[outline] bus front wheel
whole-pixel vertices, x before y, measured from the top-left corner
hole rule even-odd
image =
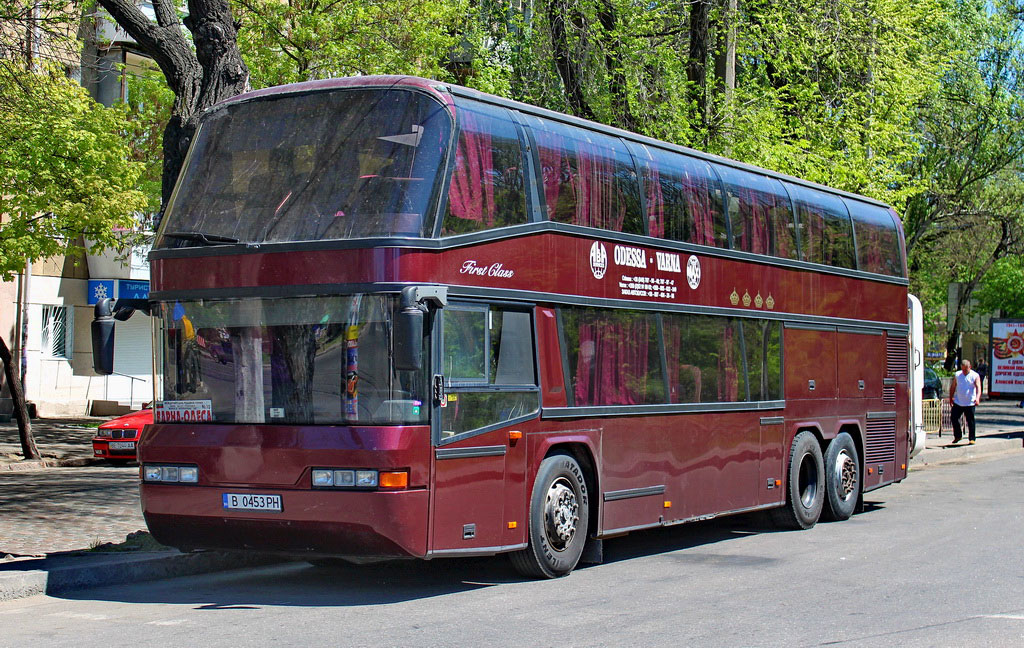
[[[555,578],[569,574],[580,559],[585,543],[588,530],[589,514],[588,494],[584,474],[578,462],[571,456],[564,454],[555,454],[544,459],[537,473],[530,502],[528,544],[526,548],[510,555],[513,565],[522,575],[538,578]]]
[[[796,435],[791,446],[790,458],[787,482],[787,496],[785,506],[771,510],[772,521],[779,527],[790,529],[808,529],[814,526],[822,513],[825,497],[825,474],[821,449],[815,436],[807,430]]]

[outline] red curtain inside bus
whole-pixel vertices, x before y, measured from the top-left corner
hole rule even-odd
[[[573,393],[575,406],[602,405],[626,405],[660,403],[664,402],[664,383],[661,373],[657,339],[657,328],[653,314],[625,311],[610,312],[593,309],[565,309],[563,312],[569,345],[568,354],[573,373]]]
[[[629,153],[619,139],[528,116],[535,137],[541,166],[543,188],[548,218],[558,222],[638,234],[644,234],[639,195],[639,187]]]
[[[678,156],[671,156],[643,147],[647,159],[641,158],[647,204],[649,234],[653,236],[711,246],[716,245],[716,212],[721,215],[720,205],[716,210],[714,187],[717,183],[713,178],[711,169],[706,164]],[[724,233],[724,224],[719,227]]]
[[[491,135],[479,128],[479,119],[474,112],[465,111],[460,114],[462,128],[457,146],[455,168],[449,190],[449,211],[456,218],[480,222],[486,227],[492,227],[494,220],[494,191],[493,184],[483,180],[494,172],[491,148]]]
[[[525,185],[523,181],[523,155],[518,133],[506,109],[460,99],[458,110],[460,133],[456,148],[455,165],[449,186],[447,211],[443,220],[442,235],[446,236],[523,223],[527,222]]]

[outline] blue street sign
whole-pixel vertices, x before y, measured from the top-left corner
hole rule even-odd
[[[149,289],[149,281],[141,280],[118,280],[118,295],[119,299],[148,299]]]
[[[100,299],[107,298],[114,298],[115,294],[114,290],[115,286],[115,280],[88,280],[88,295],[87,302],[90,306],[96,304]]]

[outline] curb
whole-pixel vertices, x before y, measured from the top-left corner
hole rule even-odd
[[[185,554],[175,551],[163,551],[138,554],[55,554],[48,557],[0,562],[0,602],[42,594],[53,595],[84,589],[170,578],[265,565],[283,561],[278,557],[222,552],[201,552]]]
[[[0,472],[20,472],[40,470],[44,469],[48,466],[46,460],[22,460],[14,462],[4,462],[0,463]]]
[[[994,439],[988,440],[983,444],[973,446],[967,445],[948,448],[937,448],[927,449],[911,461],[910,471],[920,470],[933,466],[955,463],[962,463],[1015,453],[1024,450],[1024,446],[1021,439]]]

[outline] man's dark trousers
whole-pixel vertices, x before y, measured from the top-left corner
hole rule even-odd
[[[969,441],[975,441],[976,428],[975,423],[975,406],[963,406],[953,403],[951,410],[951,418],[953,426],[954,438],[954,442],[959,441],[962,437],[962,430],[960,422],[960,416],[963,415],[966,420],[969,434]]]

